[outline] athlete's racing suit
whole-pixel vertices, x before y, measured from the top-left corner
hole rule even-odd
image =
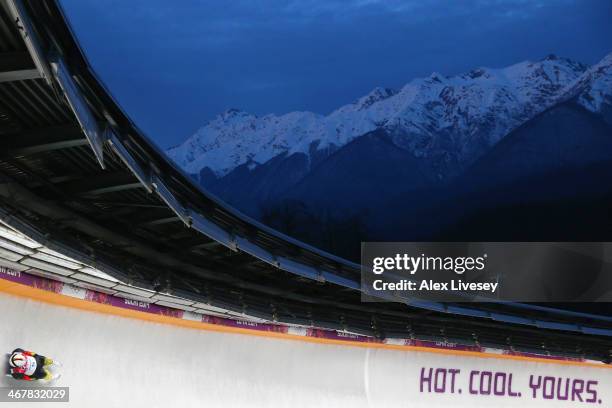
[[[26,363],[21,367],[11,367],[10,372],[13,378],[21,380],[31,381],[38,380],[51,380],[52,375],[47,368],[48,366],[53,364],[53,360],[44,356],[36,354],[36,353],[17,348],[10,354],[19,353],[23,353],[26,357]]]

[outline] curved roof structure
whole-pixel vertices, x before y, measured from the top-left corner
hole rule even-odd
[[[549,353],[579,355],[609,361],[611,354],[612,318],[521,304],[458,305],[408,300],[403,303],[361,303],[359,266],[292,239],[241,214],[207,192],[182,171],[142,133],[112,97],[90,66],[56,0],[0,0],[0,218],[8,225],[49,248],[110,275],[121,283],[106,286],[107,291],[118,292],[121,285],[159,292],[270,321],[338,329],[372,336],[433,339],[471,344],[486,344]]]

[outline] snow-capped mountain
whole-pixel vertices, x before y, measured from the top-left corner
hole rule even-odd
[[[334,151],[362,135],[381,128],[393,135],[393,143],[416,156],[444,162],[437,169],[442,179],[455,168],[471,162],[511,131],[548,107],[582,80],[591,85],[583,85],[580,102],[595,109],[606,99],[601,91],[610,88],[609,70],[599,65],[609,66],[610,56],[589,69],[584,65],[567,59],[550,56],[537,62],[526,61],[501,69],[478,68],[461,75],[448,77],[435,73],[426,78],[414,79],[399,90],[378,88],[351,104],[344,106],[325,116],[309,112],[293,112],[283,115],[258,116],[234,109],[225,112],[206,124],[182,144],[169,150],[167,154],[189,173],[198,174],[204,169],[208,169],[219,179],[244,164],[251,170],[279,156],[302,153],[309,157],[319,151]],[[599,74],[601,70],[606,71],[608,75]]]
[[[561,99],[567,100],[576,98],[579,103],[587,109],[595,113],[602,113],[605,109],[610,110],[612,106],[612,53],[610,53],[598,63],[587,69],[583,75],[566,89],[561,96]]]
[[[464,74],[448,77],[435,73],[426,78],[414,79],[399,90],[377,88],[351,104],[346,105],[325,116],[303,111],[260,117],[233,109],[216,117],[178,147],[171,149],[168,155],[189,172],[196,175],[204,187],[238,209],[290,235],[335,253],[340,245],[359,249],[359,241],[408,240],[424,241],[449,240],[503,241],[556,240],[609,240],[612,161],[612,53],[591,67],[553,55],[537,62],[524,62],[500,69],[478,68]]]

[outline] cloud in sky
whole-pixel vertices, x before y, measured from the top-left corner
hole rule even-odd
[[[325,113],[360,96],[376,86],[398,87],[415,77],[427,75],[433,71],[451,75],[477,66],[503,66],[526,59],[538,59],[552,52],[591,64],[612,49],[612,3],[608,0],[317,0],[131,0],[61,0],[64,8],[89,58],[100,75],[133,119],[164,147],[180,142],[208,119],[227,108],[236,107],[257,113],[282,113],[293,110],[310,110]]]

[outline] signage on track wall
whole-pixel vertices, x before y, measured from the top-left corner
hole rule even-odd
[[[551,364],[539,362],[445,355],[419,352],[409,353],[369,350],[366,363],[366,388],[369,400],[373,407],[397,406],[397,401],[405,398],[405,407],[515,407],[612,407],[612,369],[566,364]]]

